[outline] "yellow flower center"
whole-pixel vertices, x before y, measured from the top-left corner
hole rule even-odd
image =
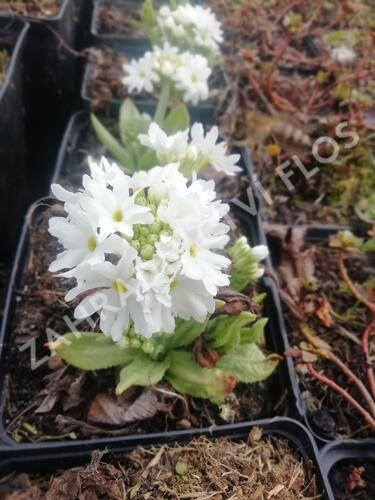
[[[189,250],[190,254],[190,255],[192,258],[196,258],[198,254],[198,249],[196,245],[194,244],[192,245],[191,246]]]
[[[127,292],[128,290],[127,286],[126,286],[125,282],[120,279],[116,279],[118,280],[113,281],[112,285],[112,289],[117,293],[119,294],[123,294]]]
[[[197,75],[193,74],[191,77],[192,84],[193,83],[197,83],[198,79]]]
[[[91,236],[93,237],[89,237],[87,241],[87,247],[89,251],[90,252],[94,252],[97,246],[97,241],[95,236]]]
[[[172,289],[175,289],[177,286],[177,281],[175,280],[173,280],[170,285],[171,290]]]
[[[121,222],[123,220],[124,216],[122,210],[118,209],[114,211],[112,217],[115,222]]]

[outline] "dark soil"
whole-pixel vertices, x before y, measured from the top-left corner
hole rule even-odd
[[[91,49],[89,60],[89,69],[87,87],[86,87],[89,99],[91,100],[90,104],[93,109],[99,109],[104,108],[111,101],[120,99],[122,100],[129,96],[126,88],[122,82],[124,75],[122,67],[128,61],[126,56],[109,47]]]
[[[124,36],[133,38],[142,39],[147,37],[147,32],[141,27],[141,14],[140,16],[141,3],[134,5],[129,4],[121,6],[121,2],[113,5],[104,5],[99,8],[96,23],[98,34],[103,35],[112,35]]]
[[[276,498],[280,500],[293,500],[319,497],[312,463],[301,459],[295,452],[291,450],[287,441],[273,436],[262,439],[260,430],[253,427],[248,442],[234,442],[224,438],[210,441],[203,437],[192,441],[186,445],[166,446],[147,449],[139,447],[125,455],[104,455],[98,452],[93,453],[91,463],[64,471],[55,472],[51,475],[34,475],[14,473],[0,479],[0,487],[5,493],[0,496],[1,500],[76,500],[86,498],[93,500],[101,498],[119,500],[124,498],[145,499],[162,499],[193,498],[222,500],[232,498],[243,500],[262,498]]]
[[[361,338],[365,329],[371,321],[371,316],[366,307],[355,300],[342,279],[338,266],[338,250],[329,247],[327,241],[316,245],[308,244],[295,257],[295,264],[303,268],[306,276],[292,276],[284,266],[284,273],[281,267],[276,267],[280,284],[281,295],[284,300],[284,315],[290,343],[294,348],[306,349],[309,341],[302,334],[300,328],[301,322],[306,322],[310,330],[319,340],[327,342],[334,352],[355,374],[367,387],[366,362],[361,346]],[[305,361],[292,353],[296,358],[295,365],[299,377],[301,394],[307,406],[308,420],[311,427],[323,439],[368,437],[373,435],[366,423],[340,395],[314,379],[308,373]],[[375,271],[373,255],[360,254],[344,260],[350,277],[357,286],[361,286],[371,295],[374,289]],[[323,373],[344,388],[367,408],[366,404],[355,388],[332,362],[319,357],[313,360],[316,371]],[[295,284],[299,282],[298,299],[292,300],[290,290]],[[375,343],[373,335],[369,340],[370,356],[374,354]],[[274,263],[278,266],[280,262],[280,253],[275,249]],[[271,238],[271,248],[277,249],[278,243]],[[302,314],[302,321],[296,317],[296,312]]]
[[[368,460],[365,462],[361,461],[357,462],[341,461],[336,464],[330,472],[329,477],[336,500],[373,500],[375,497],[375,461]]]
[[[0,0],[0,11],[10,12],[16,14],[28,16],[33,17],[53,17],[58,15],[62,4],[62,0],[11,0],[3,1],[5,0]]]
[[[9,265],[8,265],[4,263],[0,262],[0,324],[2,323],[4,303],[6,295],[8,282],[9,274]]]

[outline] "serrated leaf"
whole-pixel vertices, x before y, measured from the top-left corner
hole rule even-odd
[[[155,361],[141,351],[138,351],[137,354],[128,365],[123,368],[120,373],[120,379],[116,389],[116,394],[120,395],[128,388],[134,385],[143,386],[150,386],[158,383],[163,377],[170,364],[170,358],[166,357],[163,361]]]
[[[232,377],[228,377],[224,372],[217,368],[210,369],[199,366],[193,358],[191,353],[184,351],[174,351],[170,355],[171,363],[165,377],[177,392],[190,395],[194,397],[207,399],[216,404],[221,404],[227,395],[233,391],[235,385],[235,381]]]
[[[238,346],[241,341],[241,330],[256,320],[256,315],[248,311],[242,311],[240,314],[232,316],[224,315],[220,315],[208,322],[207,330],[209,337],[208,346],[221,352],[227,352]]]
[[[208,320],[202,323],[198,323],[197,321],[193,320],[184,320],[178,319],[176,322],[176,326],[173,335],[169,335],[165,337],[166,341],[165,346],[168,351],[191,345],[205,330],[208,322]]]
[[[171,135],[176,133],[180,131],[184,131],[190,127],[190,116],[186,106],[183,104],[181,104],[171,110],[165,119],[163,123],[162,129],[167,135]]]
[[[51,350],[55,350],[66,363],[82,370],[95,370],[104,369],[115,366],[120,366],[130,362],[137,351],[133,349],[127,349],[121,348],[110,338],[106,337],[102,334],[87,332],[81,332],[78,334],[72,332],[63,336],[58,340],[50,345]]]
[[[135,166],[132,157],[126,149],[107,129],[94,114],[91,114],[91,122],[98,139],[103,145],[122,166],[129,170],[134,170]]]
[[[241,382],[248,383],[252,383],[261,381],[269,377],[275,369],[279,361],[271,357],[266,357],[259,347],[255,344],[241,345],[234,351],[225,355],[217,362],[216,366],[228,374],[237,377]]]
[[[268,318],[262,318],[257,321],[249,328],[242,328],[240,333],[241,338],[240,343],[243,344],[249,344],[254,343],[258,341],[263,337],[264,333],[264,329],[268,321]]]

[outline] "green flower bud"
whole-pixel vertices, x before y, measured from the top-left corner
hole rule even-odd
[[[153,258],[154,252],[154,248],[150,244],[146,244],[141,248],[140,253],[140,255],[143,260],[150,260]]]
[[[150,232],[153,234],[158,235],[163,228],[163,224],[160,220],[156,220],[156,222],[150,225],[149,228]]]
[[[158,235],[153,234],[149,234],[147,238],[147,242],[148,244],[153,245],[157,242],[159,238],[158,239]]]
[[[141,226],[139,230],[139,234],[142,236],[147,237],[149,233],[149,228],[146,226]]]
[[[141,343],[139,339],[135,338],[131,338],[130,341],[130,347],[135,348],[139,348],[141,345]]]
[[[141,246],[140,242],[137,240],[133,240],[131,241],[131,245],[135,250],[139,251]]]
[[[154,350],[155,348],[152,342],[148,340],[147,340],[143,342],[142,349],[146,354],[151,354]]]

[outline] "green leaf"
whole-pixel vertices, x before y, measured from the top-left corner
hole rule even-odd
[[[168,351],[187,346],[191,345],[205,330],[208,322],[208,318],[204,323],[199,323],[194,320],[186,320],[178,319],[176,322],[175,332],[171,335],[166,335],[165,338],[166,339],[164,345]]]
[[[135,143],[139,144],[138,135],[147,132],[151,119],[147,114],[141,114],[131,99],[125,99],[121,106],[119,116],[119,130],[122,143],[127,146],[130,143]]]
[[[181,104],[171,110],[165,119],[163,123],[162,129],[166,134],[171,135],[176,133],[180,131],[184,131],[190,127],[190,116],[186,106],[183,104]]]
[[[154,166],[158,164],[157,157],[155,151],[151,150],[146,150],[140,158],[138,162],[138,169],[141,170],[148,170]]]
[[[177,392],[209,400],[216,404],[221,404],[227,395],[232,392],[233,388],[234,380],[217,368],[208,369],[199,366],[195,361],[191,353],[184,351],[175,351],[171,353],[171,363],[165,377]]]
[[[134,385],[143,386],[149,386],[157,384],[163,377],[170,364],[170,358],[166,357],[163,361],[155,361],[139,350],[137,354],[130,363],[121,370],[119,383],[116,388],[116,394],[120,395],[128,388]]]
[[[372,239],[367,240],[362,247],[362,250],[366,252],[372,253],[375,252],[375,238],[370,238]]]
[[[153,27],[156,23],[156,13],[153,7],[153,5],[152,0],[145,0],[142,6],[141,13],[142,24],[148,27]]]
[[[236,240],[232,247],[227,251],[232,261],[230,283],[231,288],[240,292],[246,288],[249,283],[253,283],[258,279],[259,265],[252,255],[251,248],[244,235]]]
[[[121,348],[110,338],[98,333],[80,332],[79,334],[71,332],[61,337],[55,342],[49,345],[51,350],[55,350],[66,363],[82,370],[96,370],[123,365],[131,361],[137,350]]]
[[[268,321],[268,318],[262,318],[257,321],[249,328],[242,328],[240,336],[241,340],[240,339],[241,344],[249,344],[254,343],[258,341],[262,338],[264,333],[264,329]]]
[[[132,158],[129,153],[121,144],[106,128],[94,114],[91,114],[91,122],[98,139],[103,145],[124,168],[134,171],[135,166]]]
[[[266,357],[259,347],[255,344],[249,344],[247,345],[242,345],[232,352],[225,355],[217,362],[216,366],[228,374],[237,377],[241,382],[248,383],[252,383],[261,381],[269,377],[275,369],[279,361],[271,357]]]
[[[256,320],[256,315],[248,311],[242,311],[240,314],[231,316],[225,315],[220,315],[208,322],[207,331],[209,335],[209,339],[208,343],[209,347],[219,350],[221,352],[227,352],[238,346],[241,341],[241,336],[242,330],[248,325]]]

